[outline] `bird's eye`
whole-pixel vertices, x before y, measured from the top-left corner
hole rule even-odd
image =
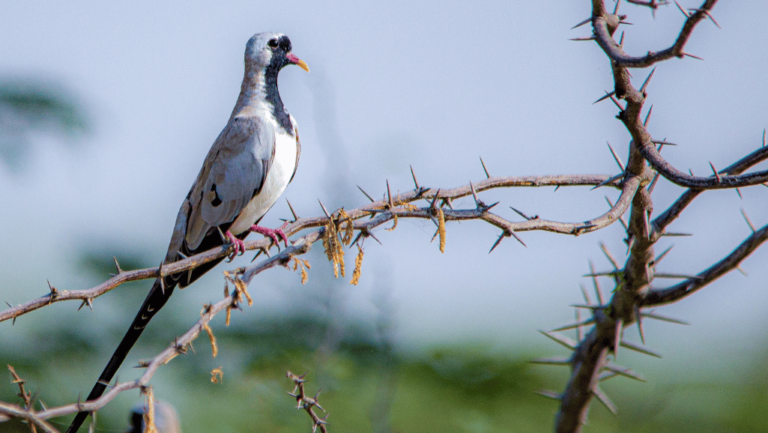
[[[274,49],[275,48],[277,48],[279,44],[277,39],[270,39],[268,42],[268,46]]]

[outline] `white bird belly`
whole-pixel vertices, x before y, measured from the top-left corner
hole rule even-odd
[[[246,231],[272,207],[285,190],[296,168],[297,150],[296,137],[282,132],[276,135],[274,159],[260,191],[257,195],[253,197],[230,227],[229,231],[234,235],[238,235]]]

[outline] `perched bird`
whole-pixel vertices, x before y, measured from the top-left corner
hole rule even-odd
[[[297,65],[308,72],[307,64],[293,54],[291,42],[287,36],[276,33],[261,33],[253,36],[247,43],[245,53],[245,73],[238,100],[227,124],[213,144],[191,189],[180,208],[164,263],[170,263],[228,243],[235,246],[230,258],[244,252],[243,240],[252,231],[268,236],[277,244],[281,237],[287,246],[287,238],[281,228],[271,229],[256,225],[277,200],[294,176],[298,164],[301,148],[296,123],[286,110],[278,92],[278,74],[282,68],[290,64]],[[88,397],[89,401],[100,397],[143,330],[152,318],[164,305],[177,285],[182,288],[190,284],[223,259],[217,259],[191,270],[157,279],[132,323]],[[75,433],[87,417],[87,412],[79,412],[66,432]]]

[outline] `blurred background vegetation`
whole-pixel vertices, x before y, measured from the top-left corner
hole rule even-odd
[[[557,402],[536,394],[537,390],[562,390],[568,377],[565,368],[530,364],[533,358],[563,355],[565,350],[542,341],[542,347],[504,347],[485,341],[464,341],[407,348],[395,347],[390,337],[392,324],[384,313],[371,323],[339,323],[332,309],[314,309],[303,306],[292,313],[258,317],[246,306],[246,314],[234,313],[231,327],[225,328],[221,315],[212,322],[219,349],[218,358],[212,358],[209,342],[204,335],[195,342],[194,350],[161,368],[152,381],[157,398],[173,405],[180,415],[183,432],[311,432],[310,417],[295,408],[295,400],[285,393],[293,388],[285,372],[308,373],[307,393],[322,391],[318,400],[328,412],[331,432],[551,432]],[[730,381],[714,375],[711,381],[685,382],[653,371],[663,361],[649,362],[638,355],[623,350],[619,364],[638,366],[643,375],[654,378],[645,384],[619,377],[602,386],[620,409],[616,417],[595,400],[589,414],[588,432],[768,432],[768,370],[768,353],[750,365],[731,365],[737,373]],[[17,337],[6,335],[0,365],[11,364],[27,383],[27,388],[48,407],[72,402],[78,392],[85,393],[121,336],[145,294],[147,282],[133,282],[98,299],[96,311],[106,311],[111,320],[98,319],[85,325],[75,320],[61,320],[67,313],[71,319],[73,305],[56,304],[21,318],[12,329],[18,332]],[[131,355],[134,360],[149,358],[166,347],[173,337],[186,331],[194,319],[188,306],[178,303],[184,292],[180,291],[156,318]],[[116,249],[123,269],[150,267],[149,253],[112,244],[108,248],[84,249],[71,261],[88,283],[97,283],[114,270],[111,255]],[[98,414],[96,432],[121,432],[127,427],[129,409],[142,399],[136,390],[121,395]],[[311,284],[303,287],[315,298],[311,304],[329,303],[328,294],[311,288],[337,285],[330,272],[313,268]],[[9,374],[0,389],[1,401],[19,402]],[[0,432],[28,432],[28,427],[16,420],[0,424]],[[223,383],[211,383],[211,370],[223,367]],[[314,250],[309,261],[322,267],[325,260],[322,253]],[[125,365],[122,371],[128,381],[138,374]],[[56,419],[54,425],[65,430],[68,419]],[[381,312],[389,309],[382,299]]]
[[[333,308],[312,308],[307,305],[332,305],[332,287],[335,283],[316,250],[309,260],[315,265],[307,290],[312,300],[289,314],[259,316],[254,314],[236,315],[230,328],[224,328],[222,316],[213,321],[221,354],[213,360],[206,337],[196,340],[195,351],[174,360],[153,378],[156,396],[177,408],[184,432],[311,432],[309,416],[295,409],[293,399],[285,393],[293,388],[285,374],[287,369],[300,374],[308,371],[308,392],[322,389],[319,400],[328,412],[331,432],[540,432],[551,431],[557,403],[534,393],[539,389],[561,390],[568,376],[564,368],[533,365],[527,361],[540,356],[564,355],[560,349],[543,341],[541,347],[504,347],[484,341],[462,341],[418,347],[396,347],[391,338],[391,322],[386,298],[381,300],[379,317],[369,323],[339,322]],[[727,380],[712,374],[711,381],[685,382],[653,372],[663,360],[652,364],[625,352],[619,355],[652,380],[644,384],[617,377],[603,387],[620,409],[615,417],[597,402],[592,403],[587,432],[768,432],[768,352],[748,364],[727,361]],[[73,402],[79,390],[86,393],[146,293],[147,282],[130,283],[98,300],[98,309],[111,319],[87,322],[63,318],[71,316],[72,304],[58,304],[22,317],[3,338],[0,365],[11,364],[27,382],[27,386],[47,407]],[[22,177],[33,147],[43,142],[40,135],[58,137],[53,143],[77,144],[77,136],[88,132],[90,125],[75,98],[56,85],[4,82],[0,84],[0,159],[8,170]],[[152,252],[104,241],[99,248],[82,247],[71,253],[71,264],[87,283],[98,283],[114,270],[111,257],[116,254],[125,270],[151,266]],[[194,318],[176,298],[154,321],[135,349],[135,358],[151,357],[188,328]],[[98,415],[97,431],[114,432],[126,428],[129,409],[140,399],[138,392],[124,393]],[[0,388],[0,401],[18,402],[17,389],[8,376]],[[29,428],[16,420],[0,424],[0,432],[28,432]],[[222,366],[224,383],[211,383],[210,370]],[[64,430],[68,420],[56,419],[54,425]]]
[[[32,146],[45,140],[35,139],[41,135],[54,135],[58,138],[53,142],[71,145],[77,143],[76,136],[86,133],[89,127],[85,114],[74,97],[61,86],[52,83],[34,82],[18,79],[0,81],[0,161],[4,163],[4,167],[14,173],[18,173],[28,166]]]
[[[417,353],[401,352],[362,326],[347,325],[344,330],[332,330],[328,318],[299,316],[268,320],[237,317],[239,325],[226,329],[217,317],[215,329],[220,350],[218,358],[212,359],[206,337],[196,340],[195,351],[174,360],[154,377],[155,396],[177,407],[184,432],[311,432],[309,416],[295,409],[295,401],[285,393],[293,389],[285,371],[308,372],[307,391],[313,393],[322,388],[319,401],[328,412],[331,432],[506,432],[510,431],[551,432],[556,403],[533,392],[540,389],[562,389],[567,378],[563,368],[530,365],[527,361],[545,352],[521,353],[509,347],[506,352],[475,342],[423,349]],[[768,373],[763,369],[742,370],[739,380],[725,385],[714,377],[711,383],[674,383],[673,377],[642,384],[621,377],[603,386],[620,409],[616,417],[595,401],[589,414],[588,432],[764,432],[768,423]],[[85,390],[123,331],[122,326],[111,329],[112,341],[99,348],[79,330],[63,322],[38,334],[36,344],[5,348],[0,355],[2,364],[12,364],[27,382],[28,387],[48,406],[71,403],[76,389]],[[139,400],[138,392],[124,393],[98,415],[97,431],[114,432],[127,427],[128,409]],[[165,348],[169,337],[183,332],[183,325],[166,314],[161,316],[136,350],[145,358]],[[0,400],[15,402],[16,387],[8,380],[0,389]],[[0,424],[2,432],[27,432],[29,428],[17,421]],[[210,383],[210,370],[223,365],[223,383]],[[341,332],[342,336],[329,348],[328,335]],[[64,430],[67,419],[57,419],[54,424]]]

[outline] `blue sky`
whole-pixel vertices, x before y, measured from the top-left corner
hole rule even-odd
[[[178,208],[211,145],[228,118],[240,88],[245,41],[256,31],[279,31],[291,36],[295,54],[309,63],[312,73],[288,67],[280,75],[280,90],[287,107],[299,124],[303,146],[298,174],[285,193],[301,216],[319,215],[318,197],[330,208],[359,206],[367,202],[354,185],[381,197],[387,178],[395,191],[411,189],[410,164],[424,186],[450,188],[485,177],[477,157],[482,156],[493,175],[576,173],[618,173],[605,141],[626,158],[628,137],[611,103],[591,104],[613,86],[608,61],[595,44],[567,40],[589,34],[589,27],[568,30],[589,15],[589,2],[390,2],[375,5],[358,2],[135,2],[129,3],[27,1],[0,4],[0,77],[46,80],[64,86],[81,102],[95,129],[74,147],[56,145],[56,137],[36,136],[31,166],[20,176],[0,167],[0,228],[2,264],[0,299],[16,304],[46,292],[46,277],[62,288],[83,288],[84,281],[72,271],[72,251],[95,242],[128,246],[162,259]],[[535,330],[555,328],[574,317],[569,304],[582,302],[578,287],[591,257],[602,270],[608,266],[597,245],[601,240],[623,260],[620,225],[576,238],[544,233],[523,233],[527,248],[507,240],[491,255],[487,254],[499,231],[479,223],[449,224],[446,254],[429,242],[434,229],[428,221],[401,221],[397,231],[378,234],[385,246],[368,242],[361,286],[312,287],[314,271],[330,265],[315,259],[307,287],[281,269],[258,281],[257,307],[247,314],[270,314],[291,309],[295,298],[309,291],[330,291],[341,320],[376,317],[380,298],[391,307],[397,340],[405,346],[483,337],[508,350],[545,343]],[[710,161],[720,169],[760,146],[762,132],[768,125],[768,52],[764,49],[767,2],[719,3],[714,12],[722,31],[708,21],[698,27],[686,50],[706,60],[673,60],[660,65],[648,90],[654,107],[651,134],[681,144],[664,152],[674,166],[708,175]],[[668,358],[665,368],[682,371],[693,361],[715,366],[717,360],[700,361],[705,350],[716,346],[727,355],[748,352],[755,339],[765,341],[768,253],[763,247],[743,264],[750,278],[735,273],[663,312],[693,322],[693,327],[649,326],[647,336]],[[739,212],[743,207],[758,226],[768,222],[766,188],[743,189],[743,200],[730,190],[703,194],[671,229],[695,233],[693,238],[675,239],[675,247],[662,268],[670,272],[695,273],[711,265],[750,233]],[[486,202],[501,200],[499,213],[515,218],[508,206],[555,220],[579,222],[606,211],[604,196],[617,197],[614,191],[512,189],[486,194]],[[647,10],[624,4],[622,10],[634,25],[626,27],[626,51],[636,54],[669,46],[684,18],[674,6],[661,9],[654,20]],[[193,320],[201,303],[220,295],[221,275],[214,272],[183,294]],[[659,213],[682,192],[676,187],[661,183],[654,198]],[[290,213],[282,200],[262,222],[275,227]],[[682,354],[678,340],[698,342]],[[632,70],[638,84],[650,71]]]

